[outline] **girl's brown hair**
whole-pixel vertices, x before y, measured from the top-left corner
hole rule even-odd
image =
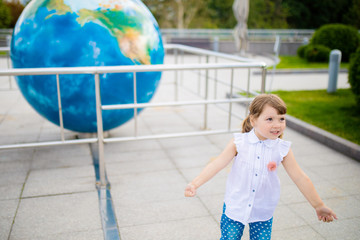
[[[276,95],[272,94],[261,94],[257,96],[256,96],[249,106],[249,114],[245,119],[243,122],[242,127],[242,131],[243,133],[251,131],[253,127],[252,126],[250,120],[250,116],[251,116],[256,119],[262,112],[265,106],[268,105],[276,109],[278,113],[282,115],[286,114],[287,110],[286,105],[282,99]]]

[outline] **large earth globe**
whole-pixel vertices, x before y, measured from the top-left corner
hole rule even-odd
[[[81,1],[67,0],[32,0],[23,11],[14,29],[11,44],[11,58],[14,68],[74,67],[162,64],[164,59],[164,49],[158,24],[146,6],[139,0],[85,0]],[[59,75],[63,121],[65,128],[73,131],[90,133],[97,131],[94,75],[87,74]],[[20,90],[27,101],[38,113],[53,123],[59,125],[59,119],[56,75],[37,76],[19,76],[16,80]],[[100,75],[101,100],[103,105],[134,103],[133,73],[108,73]],[[161,72],[140,72],[136,74],[137,86],[137,103],[145,103],[150,101],[156,90],[161,77]],[[103,127],[105,131],[117,127],[131,119],[134,115],[134,109],[104,110],[102,114],[103,118]]]

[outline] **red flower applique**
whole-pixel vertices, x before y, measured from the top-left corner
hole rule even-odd
[[[275,171],[277,167],[277,166],[276,162],[272,161],[268,163],[267,167],[269,171]]]

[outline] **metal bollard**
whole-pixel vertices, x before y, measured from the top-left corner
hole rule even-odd
[[[337,83],[339,68],[341,60],[341,51],[336,49],[330,52],[329,65],[329,77],[327,93],[332,93],[336,92],[337,87]]]
[[[213,40],[213,51],[218,52],[219,52],[219,37],[214,37]]]

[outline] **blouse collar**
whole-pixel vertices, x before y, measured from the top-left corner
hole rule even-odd
[[[279,139],[272,140],[272,139],[261,140],[256,136],[255,131],[253,128],[248,134],[248,139],[250,143],[255,143],[253,144],[260,142],[260,143],[263,142],[266,146],[270,148],[274,146],[278,141]]]

